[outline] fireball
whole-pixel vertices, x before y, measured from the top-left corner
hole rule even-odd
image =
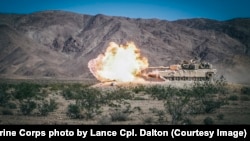
[[[139,76],[140,76],[141,70],[142,70],[148,67],[148,62],[147,58],[141,56],[140,51],[135,45],[133,42],[129,42],[124,45],[119,45],[114,42],[110,42],[109,45],[104,53],[97,56],[97,58],[93,59],[88,62],[88,66],[91,72],[100,82],[109,81],[130,82],[135,81],[141,79]]]

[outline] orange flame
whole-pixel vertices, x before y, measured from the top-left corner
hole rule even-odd
[[[143,57],[140,55],[140,51],[135,45],[132,41],[124,45],[119,45],[114,42],[110,42],[108,47],[107,48],[105,53],[103,54],[98,55],[97,58],[93,59],[88,62],[88,66],[91,72],[98,80],[102,82],[107,81],[113,81],[130,82],[135,81],[140,79],[139,75],[140,75],[142,69],[144,69],[148,67],[148,62],[147,58]]]

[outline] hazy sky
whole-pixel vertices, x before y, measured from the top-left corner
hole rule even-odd
[[[219,20],[225,20],[238,17],[250,17],[250,0],[0,0],[0,13],[29,13],[46,10],[62,10],[75,12],[83,14],[91,14],[89,15],[102,14],[112,16],[121,16],[133,18],[155,18],[169,20],[173,20],[191,18],[207,18]]]

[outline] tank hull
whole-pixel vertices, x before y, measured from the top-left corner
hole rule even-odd
[[[216,73],[216,69],[183,69],[179,68],[174,70],[169,67],[150,67],[146,69],[145,69],[142,74],[146,80],[166,81],[211,81],[214,77]]]
[[[171,70],[162,71],[158,71],[158,75],[161,79],[173,81],[176,80],[193,81],[200,81],[211,80],[215,74],[216,70],[214,69],[199,69],[195,70],[179,70],[175,71]]]

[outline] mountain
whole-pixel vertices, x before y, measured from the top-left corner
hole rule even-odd
[[[0,77],[15,78],[40,78],[47,77],[51,78],[94,79],[87,66],[88,61],[104,51],[111,41],[122,44],[128,41],[133,41],[141,51],[142,55],[148,58],[150,66],[166,66],[178,63],[183,60],[189,60],[197,57],[204,61],[210,62],[218,71],[218,75],[223,75],[230,81],[240,83],[250,83],[250,77],[248,74],[250,67],[250,18],[241,18],[224,21],[219,21],[208,19],[189,19],[173,21],[169,21],[156,19],[135,19],[124,17],[116,17],[99,14],[94,16],[61,11],[44,11],[28,14],[8,14],[4,13],[0,14]]]
[[[250,44],[250,19],[248,18],[236,18],[238,19],[233,19],[225,21],[220,22],[218,21],[207,19],[191,19],[174,21],[174,23],[176,23],[192,28],[202,30],[212,30],[226,34],[233,38],[238,40],[243,44],[245,45],[245,53],[249,55],[250,54],[249,50]]]

